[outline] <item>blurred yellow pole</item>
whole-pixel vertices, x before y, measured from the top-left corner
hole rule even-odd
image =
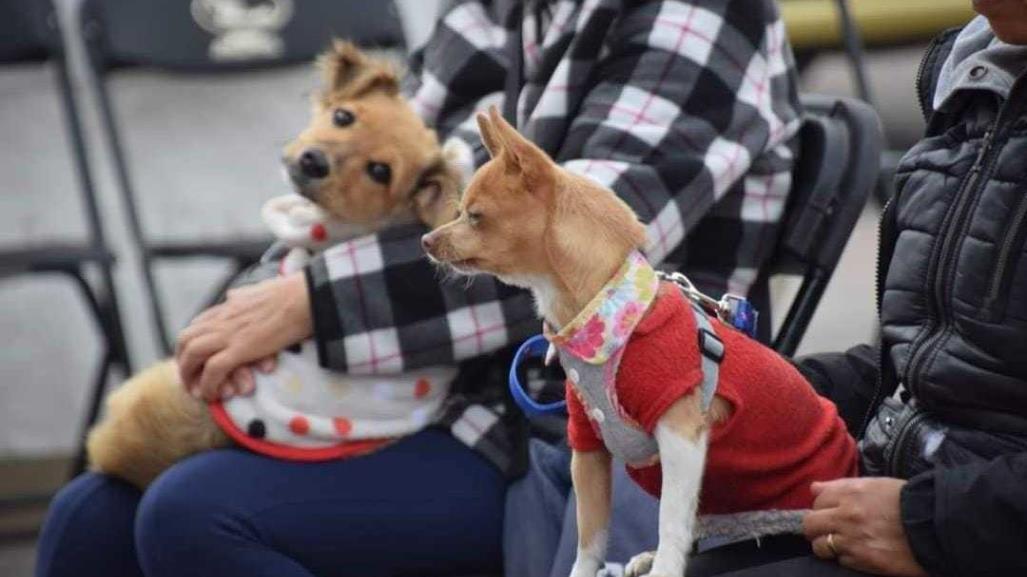
[[[853,18],[862,33],[863,40],[868,46],[905,44],[924,40],[947,28],[964,24],[974,16],[970,0],[851,0],[849,4]],[[835,0],[780,0],[779,4],[792,45],[799,50],[841,46],[842,39]]]

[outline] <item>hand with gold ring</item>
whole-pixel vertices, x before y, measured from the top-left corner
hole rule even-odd
[[[927,573],[914,557],[902,524],[899,499],[904,480],[886,478],[865,478],[861,479],[845,479],[813,484],[811,488],[815,498],[813,509],[804,519],[804,534],[811,542],[814,555],[822,559],[835,560],[843,566],[868,573],[901,577],[926,577]]]

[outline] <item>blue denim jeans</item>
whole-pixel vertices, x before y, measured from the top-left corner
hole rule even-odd
[[[501,566],[501,541],[505,480],[493,466],[445,432],[429,429],[365,457],[319,463],[296,463],[266,458],[244,450],[226,449],[202,453],[173,466],[143,493],[115,479],[92,473],[83,474],[63,489],[53,501],[39,543],[37,577],[162,577],[166,576],[275,577],[498,574]]]
[[[513,483],[508,490],[504,531],[505,575],[519,577],[565,577],[570,574],[577,548],[576,510],[570,474],[570,451],[564,446],[551,445],[533,438],[530,445],[529,471],[525,477]],[[634,554],[655,549],[658,541],[658,501],[639,488],[627,475],[620,463],[613,464],[613,505],[607,562],[625,564]]]

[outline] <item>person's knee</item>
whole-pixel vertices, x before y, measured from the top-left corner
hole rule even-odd
[[[88,473],[78,477],[59,491],[52,500],[40,536],[37,551],[36,576],[44,577],[105,575],[109,576],[140,575],[133,542],[133,522],[140,492],[133,487],[115,479],[95,473]]]
[[[161,575],[175,573],[175,567],[186,567],[222,547],[226,539],[240,538],[245,530],[228,504],[224,502],[225,496],[204,486],[203,468],[188,461],[175,466],[156,479],[143,496],[135,521],[135,540],[140,562],[147,574]]]

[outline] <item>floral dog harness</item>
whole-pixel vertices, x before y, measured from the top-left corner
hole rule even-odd
[[[238,443],[256,452],[279,458],[298,460],[320,460],[360,455],[378,448],[396,438],[414,433],[432,423],[447,396],[450,384],[458,370],[453,367],[440,367],[392,375],[354,375],[325,370],[319,366],[315,343],[306,341],[279,354],[277,369],[271,374],[256,373],[255,394],[210,404],[212,415],[221,428]],[[270,199],[263,208],[262,217],[283,248],[272,249],[272,254],[281,254],[280,275],[300,270],[316,252],[368,230],[331,220],[318,206],[295,194]]]
[[[577,317],[555,334],[546,326],[546,337],[555,347],[568,378],[568,394],[574,394],[587,411],[588,419],[598,430],[607,449],[613,455],[632,467],[645,467],[658,461],[658,449],[655,439],[624,410],[617,398],[616,380],[622,356],[633,331],[655,300],[661,284],[655,271],[638,251],[632,253],[614,277]],[[723,355],[724,348],[705,313],[698,306],[692,304],[695,321],[702,335],[703,356],[702,409],[707,410],[716,391],[718,378],[718,364]]]

